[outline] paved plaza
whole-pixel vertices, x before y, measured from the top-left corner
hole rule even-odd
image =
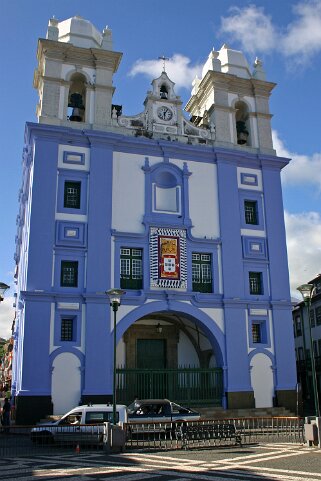
[[[86,481],[94,480],[105,481],[117,480],[132,481],[149,480],[158,481],[190,481],[198,480],[209,481],[238,480],[243,481],[247,480],[266,481],[272,480],[293,481],[301,480],[314,481],[321,481],[321,450],[300,445],[286,444],[263,444],[240,447],[234,447],[184,451],[180,450],[174,451],[153,452],[139,451],[108,455],[101,452],[44,455],[31,457],[0,458],[0,480],[9,480],[29,481],[58,479],[62,481],[71,481],[75,480]]]

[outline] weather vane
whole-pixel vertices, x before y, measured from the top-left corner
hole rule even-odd
[[[163,56],[165,55],[158,57],[159,60],[163,60],[163,71],[166,72],[165,66],[165,62],[170,60],[168,59],[170,58]]]

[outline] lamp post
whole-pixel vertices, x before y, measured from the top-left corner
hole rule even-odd
[[[110,304],[114,313],[114,317],[113,340],[113,424],[116,425],[116,367],[116,322],[117,312],[121,302],[121,298],[125,291],[118,289],[111,289],[105,292],[109,296]]]
[[[318,392],[317,380],[315,362],[315,357],[313,343],[311,324],[311,318],[310,314],[311,306],[311,299],[314,286],[313,284],[303,284],[296,289],[301,293],[305,304],[307,308],[308,319],[310,342],[311,369],[312,371],[312,382],[314,398],[315,415],[320,418],[320,410]],[[303,327],[304,330],[304,324]]]
[[[0,282],[0,301],[1,303],[4,299],[4,294],[6,290],[10,288],[11,287],[6,284],[2,282]]]

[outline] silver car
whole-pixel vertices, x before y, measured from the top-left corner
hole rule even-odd
[[[137,399],[127,407],[128,421],[130,424],[135,423],[169,423],[171,426],[183,423],[187,421],[198,421],[201,414],[191,409],[180,405],[167,399],[149,399],[137,400]]]
[[[35,443],[41,444],[54,442],[63,444],[70,443],[81,444],[83,443],[98,444],[102,442],[104,430],[104,423],[113,421],[113,407],[109,404],[89,404],[75,407],[61,418],[57,421],[46,423],[42,423],[31,429],[31,440]],[[116,405],[116,423],[123,424],[127,422],[127,415],[126,406],[122,405]]]

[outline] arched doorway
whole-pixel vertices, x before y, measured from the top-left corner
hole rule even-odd
[[[255,403],[255,408],[265,408],[273,406],[274,388],[274,384],[272,366],[272,361],[267,355],[262,353],[258,353],[252,357],[251,362],[251,382],[254,393]]]
[[[78,404],[81,397],[81,364],[80,360],[75,354],[64,352],[55,357],[53,362],[52,379],[52,392],[53,414],[56,415],[61,415],[68,411]]]
[[[152,312],[139,318],[126,329],[117,347],[117,398],[119,402],[129,403],[135,398],[168,398],[177,402],[193,405],[222,405],[223,387],[222,354],[218,344],[211,342],[213,335],[196,319],[185,313],[172,311],[168,312]]]

